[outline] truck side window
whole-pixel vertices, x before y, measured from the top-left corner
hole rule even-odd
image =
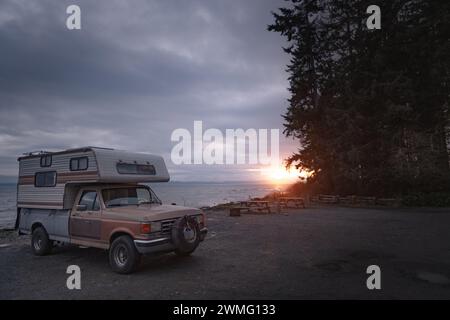
[[[147,189],[143,188],[136,188],[137,193],[138,203],[152,203],[152,196]]]
[[[97,192],[93,191],[84,191],[80,199],[79,204],[80,205],[86,205],[88,211],[98,211],[100,208],[99,200],[98,197]]]
[[[98,196],[96,193],[96,197],[93,205],[93,211],[97,211],[100,210],[100,205]]]

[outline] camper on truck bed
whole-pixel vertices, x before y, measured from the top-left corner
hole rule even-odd
[[[119,273],[129,273],[134,271],[139,263],[141,254],[172,251],[180,255],[188,255],[194,251],[207,233],[204,214],[198,209],[172,205],[163,205],[155,193],[143,182],[169,182],[169,175],[162,156],[134,153],[104,148],[86,147],[56,152],[40,152],[27,154],[19,158],[19,176],[17,190],[17,217],[16,226],[21,234],[31,234],[31,246],[35,255],[47,255],[56,243],[67,243],[109,250],[109,261],[113,270]]]

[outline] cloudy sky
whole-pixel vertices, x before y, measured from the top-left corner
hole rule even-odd
[[[271,11],[285,5],[284,1],[270,0],[134,1],[104,0],[93,1],[31,0],[1,0],[0,8],[0,181],[17,175],[17,156],[25,152],[44,149],[49,150],[91,145],[154,153],[163,155],[174,180],[220,180],[261,179],[255,166],[222,166],[190,165],[176,166],[171,162],[170,153],[175,143],[170,140],[172,131],[178,128],[193,130],[193,120],[202,120],[205,128],[258,128],[283,128],[281,115],[286,110],[288,97],[285,67],[289,57],[280,49],[285,44],[280,35],[265,30],[272,21]],[[82,30],[67,30],[66,25],[66,7],[74,3],[81,7]],[[286,157],[296,149],[296,142],[280,137],[280,157]]]

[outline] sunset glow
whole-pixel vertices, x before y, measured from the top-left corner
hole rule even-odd
[[[311,176],[311,173],[305,170],[298,169],[294,168],[287,169],[282,165],[280,166],[274,166],[267,168],[262,168],[261,173],[268,179],[274,182],[284,183],[288,183],[295,182],[299,180],[299,178],[306,179]]]

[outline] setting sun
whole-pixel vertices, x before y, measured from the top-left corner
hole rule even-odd
[[[307,179],[311,174],[307,171],[299,169],[293,168],[287,169],[283,166],[274,166],[267,168],[262,168],[261,173],[267,178],[273,181],[285,183],[294,182],[299,180],[299,178],[303,179]]]

